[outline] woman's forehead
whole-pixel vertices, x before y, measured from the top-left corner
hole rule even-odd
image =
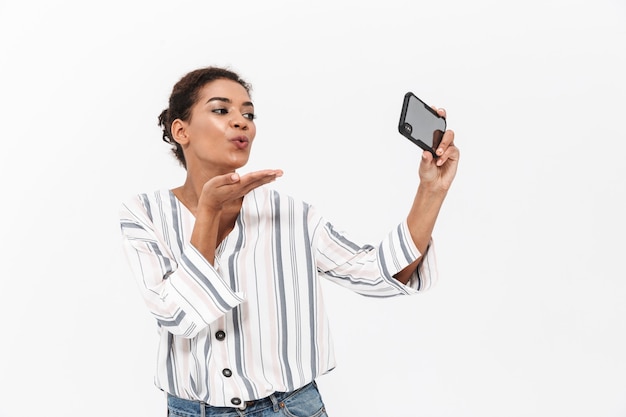
[[[242,85],[235,81],[227,79],[218,79],[205,84],[201,90],[199,96],[200,100],[205,102],[215,97],[224,98],[236,103],[247,102],[251,104],[250,96],[247,91]]]

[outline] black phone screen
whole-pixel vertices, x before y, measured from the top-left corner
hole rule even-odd
[[[408,139],[422,148],[429,151],[436,157],[435,151],[439,145],[446,129],[446,120],[435,112],[432,108],[409,91],[404,98],[400,120],[398,128],[400,133]]]

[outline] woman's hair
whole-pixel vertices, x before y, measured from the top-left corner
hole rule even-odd
[[[234,81],[242,85],[250,95],[251,85],[244,81],[239,75],[232,71],[224,68],[216,67],[207,67],[192,71],[182,77],[174,86],[169,99],[169,107],[161,112],[158,118],[158,125],[163,129],[162,140],[171,145],[173,154],[183,167],[186,168],[186,162],[183,153],[182,146],[173,139],[171,131],[172,122],[177,119],[185,121],[189,121],[192,108],[198,100],[199,91],[207,84],[218,79],[226,79]]]

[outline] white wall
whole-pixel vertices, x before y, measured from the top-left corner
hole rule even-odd
[[[406,214],[416,186],[420,151],[395,131],[403,94],[409,89],[432,104],[446,108],[463,155],[459,172],[434,231],[442,280],[435,290],[412,298],[379,301],[362,298],[328,284],[327,300],[337,344],[338,368],[319,381],[331,417],[408,415],[481,417],[552,416],[626,416],[626,348],[625,195],[626,4],[619,0],[498,2],[494,1],[280,1],[23,2],[0,1],[0,85],[2,224],[0,379],[0,417],[31,415],[35,410],[61,416],[164,416],[163,397],[152,383],[157,334],[122,257],[117,220],[118,203],[133,193],[178,185],[184,175],[161,140],[156,120],[175,81],[187,71],[209,64],[228,65],[253,82],[259,131],[250,168],[283,168],[286,175],[274,186],[317,205],[328,218],[357,237],[375,242]]]

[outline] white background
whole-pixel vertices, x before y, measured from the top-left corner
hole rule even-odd
[[[361,240],[376,242],[406,215],[416,188],[420,151],[396,132],[402,97],[409,89],[429,103],[446,108],[462,154],[458,177],[445,203],[435,231],[441,279],[436,290],[413,297],[384,301],[362,298],[331,284],[325,286],[339,362],[338,368],[318,381],[331,417],[406,415],[435,417],[626,416],[626,184],[624,120],[626,116],[626,5],[623,0],[569,1],[328,1],[37,1],[0,1],[1,237],[0,334],[0,416],[165,416],[163,396],[152,384],[156,346],[156,328],[140,298],[121,251],[117,211],[122,200],[138,192],[179,185],[185,176],[162,141],[156,122],[174,84],[184,73],[204,65],[224,65],[236,70],[253,84],[259,131],[248,170],[281,167],[286,174],[273,186],[316,205],[326,217]]]

